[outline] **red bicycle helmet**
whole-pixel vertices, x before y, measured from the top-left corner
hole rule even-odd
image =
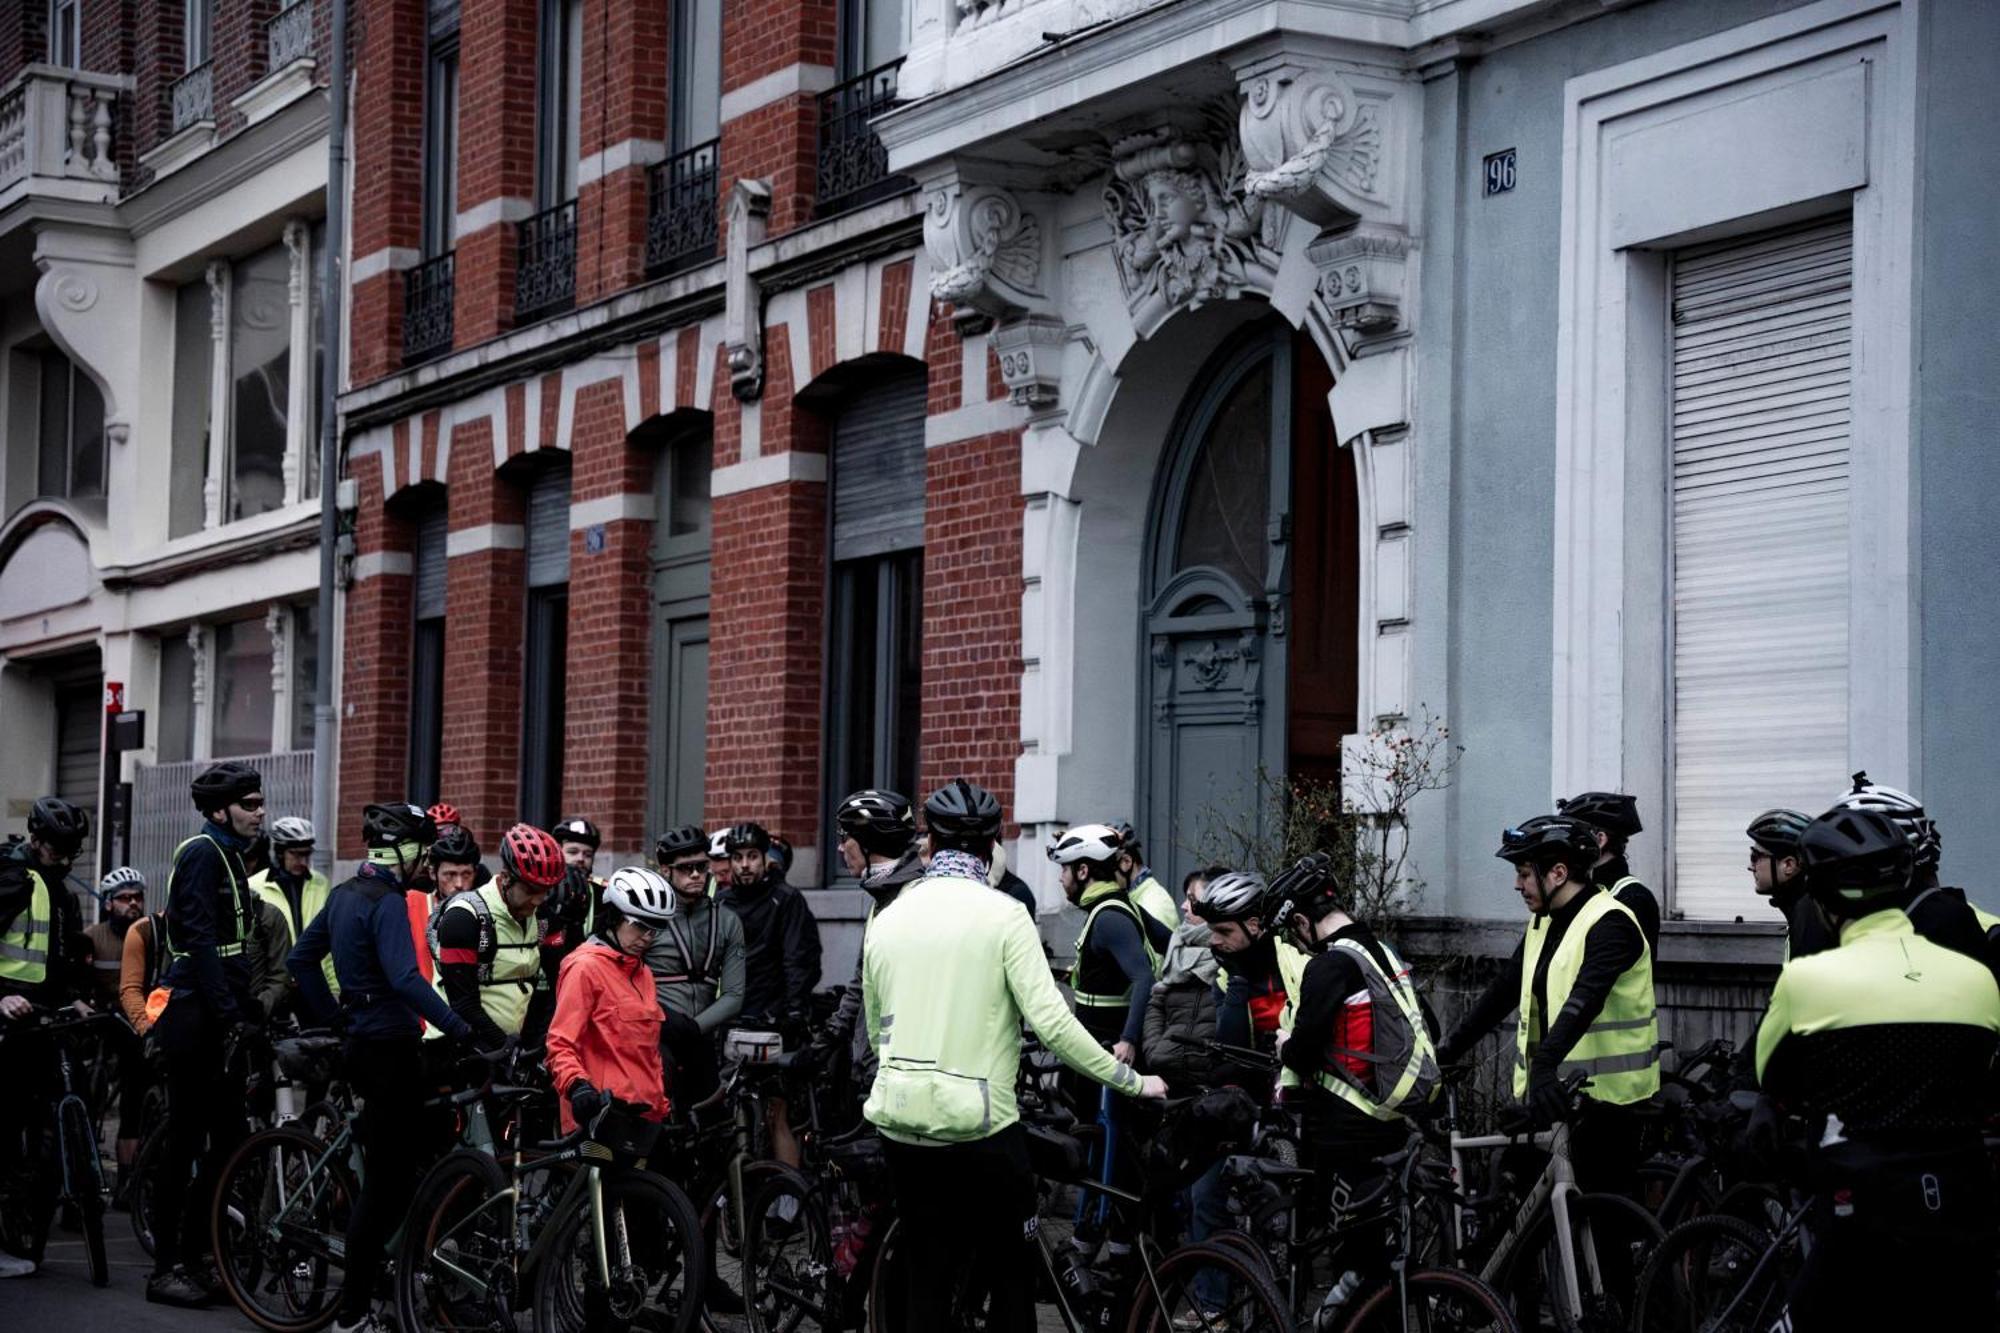
[[[510,873],[531,884],[541,887],[552,887],[563,879],[566,869],[560,846],[550,834],[531,825],[520,823],[507,830],[501,841],[501,860]]]
[[[462,825],[463,821],[456,807],[448,803],[441,801],[429,807],[428,813],[436,825],[441,828],[447,825]]]

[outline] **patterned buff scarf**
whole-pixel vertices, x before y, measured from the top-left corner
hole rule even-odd
[[[960,877],[982,884],[987,883],[989,863],[967,852],[948,849],[934,852],[925,878],[947,876]]]

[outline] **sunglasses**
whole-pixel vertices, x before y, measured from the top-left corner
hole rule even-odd
[[[689,875],[706,874],[709,868],[709,863],[705,860],[691,860],[671,864],[668,868],[671,872],[683,875]]]
[[[642,923],[638,921],[628,919],[626,923],[645,939],[655,939],[660,932],[659,927]]]
[[[233,802],[236,806],[247,812],[253,812],[263,809],[265,805],[265,799],[260,796],[252,796]]]
[[[137,891],[113,894],[107,901],[113,903],[144,902],[144,893]]]

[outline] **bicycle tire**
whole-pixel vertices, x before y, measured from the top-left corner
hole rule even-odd
[[[1778,1321],[1800,1256],[1796,1243],[1789,1244],[1789,1261],[1783,1252],[1759,1274],[1754,1292],[1744,1286],[1764,1254],[1778,1244],[1777,1236],[1736,1216],[1713,1214],[1693,1219],[1672,1230],[1649,1259],[1639,1278],[1632,1329],[1637,1333],[1681,1333],[1692,1328],[1714,1333],[1739,1330],[1761,1333]],[[1748,1290],[1751,1296],[1734,1314],[1735,1322],[1719,1324],[1712,1321],[1712,1314]]]
[[[1166,1333],[1202,1306],[1193,1288],[1203,1273],[1213,1274],[1227,1286],[1226,1304],[1221,1310],[1207,1313],[1216,1330],[1228,1329],[1232,1333],[1291,1333],[1295,1326],[1285,1302],[1254,1265],[1247,1263],[1236,1248],[1203,1242],[1179,1246],[1154,1266],[1154,1281],[1141,1276],[1126,1325],[1127,1333]]]
[[[476,1209],[507,1191],[508,1180],[494,1159],[475,1151],[460,1148],[444,1156],[421,1180],[407,1216],[397,1256],[395,1285],[398,1326],[402,1333],[416,1333],[420,1330],[454,1333],[475,1329],[512,1333],[515,1324],[511,1317],[518,1292],[513,1289],[512,1208],[491,1210],[498,1224],[497,1233],[472,1220]],[[454,1263],[498,1279],[498,1268],[506,1268],[507,1291],[481,1298],[467,1294],[465,1301],[483,1306],[483,1320],[454,1302],[440,1310],[441,1303],[452,1301],[448,1275],[441,1276],[432,1262],[447,1244]]]
[[[90,1280],[93,1285],[101,1288],[109,1285],[109,1271],[104,1224],[106,1205],[101,1154],[87,1108],[79,1098],[65,1098],[59,1105],[58,1115],[62,1126],[62,1137],[70,1160],[66,1165],[71,1201],[77,1209],[84,1239]]]
[[[154,1250],[153,1202],[164,1149],[164,1125],[156,1126],[144,1137],[131,1167],[132,1181],[127,1197],[130,1220],[134,1235],[143,1251],[150,1257]]]
[[[558,1221],[548,1256],[539,1266],[535,1284],[535,1327],[538,1333],[607,1333],[632,1329],[637,1333],[687,1333],[701,1316],[704,1269],[699,1215],[683,1191],[667,1179],[642,1169],[605,1173],[602,1180],[607,1248],[612,1250],[612,1287],[607,1291],[596,1290],[590,1249],[591,1221],[587,1208],[577,1208]]]
[[[696,1195],[704,1245],[711,1259],[705,1289],[711,1299],[719,1290],[739,1298],[743,1288],[743,1243],[734,1209],[730,1207],[727,1170],[703,1183]],[[792,1170],[775,1160],[754,1160],[743,1163],[744,1209],[770,1176]],[[700,1319],[703,1333],[746,1333],[749,1327],[747,1311],[721,1311],[705,1308]]]
[[[1448,1329],[1456,1333],[1518,1333],[1521,1327],[1504,1299],[1477,1276],[1462,1270],[1428,1268],[1409,1271],[1400,1286],[1392,1280],[1376,1283],[1361,1299],[1342,1326],[1343,1333],[1405,1333],[1409,1328]]]
[[[1202,1243],[1213,1244],[1233,1249],[1260,1269],[1273,1290],[1277,1290],[1279,1285],[1277,1274],[1267,1253],[1246,1233],[1231,1228],[1211,1233]]]
[[[1665,1236],[1657,1221],[1640,1205],[1626,1197],[1602,1192],[1573,1195],[1570,1212],[1573,1220],[1588,1222],[1594,1235],[1612,1238],[1610,1246],[1595,1238],[1600,1264],[1610,1267],[1605,1293],[1586,1297],[1586,1307],[1580,1319],[1560,1301],[1548,1301],[1549,1316],[1560,1333],[1626,1333],[1638,1271]],[[1556,1253],[1553,1209],[1545,1205],[1523,1232],[1498,1285],[1506,1295],[1522,1328],[1536,1327],[1552,1273],[1551,1262]]]
[[[809,1299],[823,1313],[835,1312],[840,1295],[834,1271],[830,1224],[822,1197],[803,1176],[788,1169],[770,1176],[746,1204],[743,1270],[745,1277],[743,1294],[748,1322],[753,1333],[793,1333],[810,1314],[805,1302]],[[833,1318],[814,1318],[818,1326],[826,1330],[838,1322]],[[784,1200],[792,1200],[791,1217],[785,1216]]]
[[[344,1276],[344,1245],[349,1215],[359,1190],[345,1163],[333,1158],[321,1163],[329,1147],[310,1134],[287,1125],[254,1133],[232,1154],[219,1177],[211,1222],[218,1271],[229,1297],[248,1318],[271,1333],[314,1333],[333,1322]],[[271,1192],[273,1166],[279,1179],[294,1188],[312,1181],[312,1194],[302,1206],[305,1221],[293,1232],[270,1234],[271,1204],[291,1211],[288,1204]],[[231,1220],[232,1211],[246,1219],[242,1226]]]
[[[1716,1211],[1721,1195],[1712,1166],[1706,1166],[1692,1177],[1690,1187],[1669,1214],[1666,1205],[1681,1172],[1681,1165],[1665,1159],[1653,1159],[1638,1167],[1639,1200],[1667,1232],[1687,1220]]]

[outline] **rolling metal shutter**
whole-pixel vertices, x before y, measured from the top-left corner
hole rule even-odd
[[[1743,828],[1761,810],[1785,805],[1815,813],[1826,805],[1848,771],[1851,222],[1846,218],[1690,249],[1674,257],[1671,401],[1674,906],[1690,919],[1756,915]]]
[[[835,425],[832,462],[834,558],[837,562],[922,546],[924,533],[926,376],[924,370],[897,368],[855,395],[842,410]]]
[[[567,583],[569,568],[570,470],[566,462],[547,467],[536,475],[531,483],[526,512],[526,569],[528,586],[535,587]]]
[[[415,617],[420,620],[442,617],[446,612],[447,566],[446,548],[447,514],[441,505],[424,514],[418,521],[415,548]]]
[[[102,733],[102,685],[94,681],[59,684],[55,692],[57,727],[55,795],[94,813],[97,808]]]

